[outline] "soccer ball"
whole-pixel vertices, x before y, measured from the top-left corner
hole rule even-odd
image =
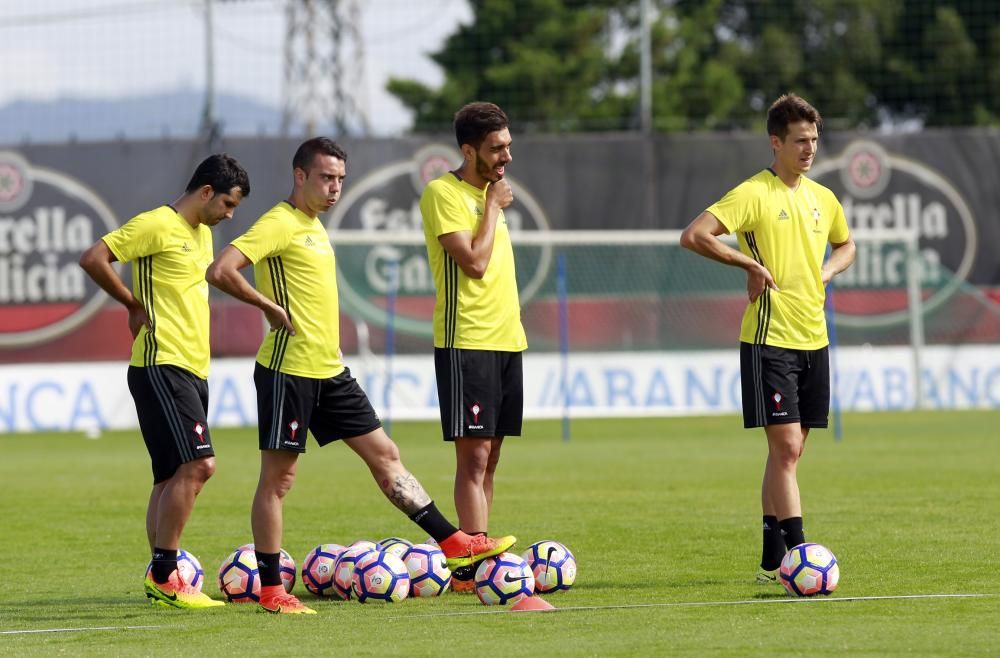
[[[358,558],[355,564],[352,580],[352,590],[360,604],[372,601],[391,603],[401,601],[409,595],[410,581],[407,569],[400,558],[392,554],[384,552],[368,552]]]
[[[183,584],[188,585],[199,591],[201,591],[204,580],[204,573],[199,561],[195,556],[180,548],[177,554],[177,568],[178,574]],[[149,577],[152,570],[152,561],[147,565],[146,576]]]
[[[338,558],[334,568],[334,586],[332,592],[333,596],[345,600],[350,600],[352,591],[352,583],[355,564],[362,556],[376,551],[364,545],[348,547]]]
[[[554,540],[545,540],[534,543],[522,553],[522,557],[532,571],[535,581],[535,591],[539,593],[551,592],[570,589],[575,581],[577,573],[577,566],[575,558],[571,551],[564,545]]]
[[[794,547],[787,552],[782,561],[779,570],[780,581],[789,593],[799,596],[812,596],[818,594],[830,595],[837,587],[839,579],[839,566],[833,553],[823,546],[815,543],[803,543]]]
[[[303,583],[308,591],[319,596],[333,596],[334,584],[333,580],[335,566],[338,558],[346,549],[342,545],[330,543],[332,544],[321,544],[310,551],[302,563],[301,574]]]
[[[516,603],[525,598],[532,596],[535,586],[534,576],[526,561],[512,552],[484,559],[476,570],[475,579],[476,592],[483,605],[505,605],[509,603]]]
[[[254,551],[242,547],[237,549],[221,563],[218,579],[220,589],[229,601],[236,603],[255,602],[259,601],[260,584],[257,561]]]
[[[378,543],[373,541],[367,540],[357,540],[351,543],[346,546],[347,549],[362,548],[378,552],[377,551],[381,550]]]
[[[225,559],[220,567],[218,581],[221,590],[230,602],[258,602],[260,594],[260,579],[254,544],[245,544],[234,551],[234,553]],[[291,592],[296,580],[296,563],[287,551],[280,549],[279,574],[286,592]]]
[[[401,559],[403,556],[412,545],[408,540],[396,537],[389,537],[378,542],[378,550],[392,554]]]
[[[451,572],[446,566],[444,553],[437,547],[426,544],[415,544],[402,557],[410,579],[410,595],[416,597],[430,597],[437,596],[449,586],[451,579]]]

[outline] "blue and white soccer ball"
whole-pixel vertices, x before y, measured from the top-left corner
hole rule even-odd
[[[221,591],[232,602],[259,602],[261,585],[254,544],[243,544],[222,562],[220,567],[218,580]],[[280,548],[279,565],[279,574],[285,591],[290,593],[296,581],[297,565],[289,553]]]
[[[803,543],[792,548],[785,555],[779,568],[779,579],[788,592],[797,596],[813,596],[817,594],[829,595],[838,587],[840,571],[838,563],[832,552],[824,546],[813,543]]]
[[[260,584],[258,566],[256,556],[252,549],[240,547],[224,560],[219,568],[218,581],[220,589],[229,601],[235,603],[259,602]]]
[[[346,549],[341,545],[333,543],[318,545],[308,553],[302,564],[301,575],[303,583],[308,591],[318,596],[334,596],[334,571],[337,560]]]
[[[182,583],[190,586],[199,591],[201,591],[204,581],[204,573],[201,565],[197,558],[192,554],[180,548],[177,555],[177,570]],[[150,575],[152,568],[152,561],[147,565],[146,576]]]
[[[482,561],[476,571],[475,578],[476,593],[482,603],[488,605],[505,605],[509,603],[516,603],[525,598],[532,596],[535,588],[534,576],[526,561],[513,553],[502,553],[498,556],[487,558]]]
[[[398,557],[402,558],[407,551],[412,546],[411,542],[405,539],[396,537],[389,537],[378,542],[378,550],[389,553]]]
[[[334,597],[349,601],[352,595],[352,585],[354,570],[357,561],[366,554],[376,552],[363,543],[353,547],[349,546],[339,557],[334,568],[334,586],[332,592]]]
[[[400,558],[388,552],[368,552],[358,558],[355,564],[352,580],[352,591],[359,603],[375,602],[392,603],[401,601],[409,595],[410,581],[407,569]]]
[[[576,579],[577,573],[577,565],[574,555],[566,546],[557,541],[551,540],[545,540],[534,543],[522,553],[522,557],[527,563],[533,574],[535,581],[535,591],[539,593],[545,593],[571,589]]]
[[[410,595],[414,597],[430,597],[437,596],[449,586],[452,575],[446,564],[444,555],[440,548],[426,544],[415,544],[403,555],[403,560],[410,578]]]

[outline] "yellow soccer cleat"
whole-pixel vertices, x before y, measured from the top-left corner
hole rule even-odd
[[[150,574],[144,581],[144,588],[146,596],[150,599],[151,604],[184,609],[198,609],[225,606],[224,602],[213,599],[191,586],[183,583],[180,579],[177,570],[171,573],[166,583],[156,583]]]

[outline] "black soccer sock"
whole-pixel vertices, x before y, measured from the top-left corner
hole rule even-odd
[[[173,550],[154,547],[152,554],[152,576],[155,582],[160,583],[166,583],[171,573],[177,569],[177,560],[178,550]]]
[[[447,520],[440,512],[433,501],[413,514],[408,517],[432,537],[435,541],[440,542],[459,530]]]
[[[258,570],[260,578],[261,586],[268,586],[281,585],[280,570],[280,553],[263,553],[259,551],[255,551],[256,557],[258,564]]]
[[[785,552],[785,547],[777,517],[770,515],[763,516],[762,535],[762,554],[760,566],[763,570],[772,571],[779,567]]]
[[[791,517],[779,521],[779,525],[786,549],[789,549],[805,542],[802,517]]]

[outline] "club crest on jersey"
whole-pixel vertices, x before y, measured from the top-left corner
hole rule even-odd
[[[298,420],[293,420],[288,425],[290,432],[290,437],[292,442],[295,442],[297,430],[300,426]]]

